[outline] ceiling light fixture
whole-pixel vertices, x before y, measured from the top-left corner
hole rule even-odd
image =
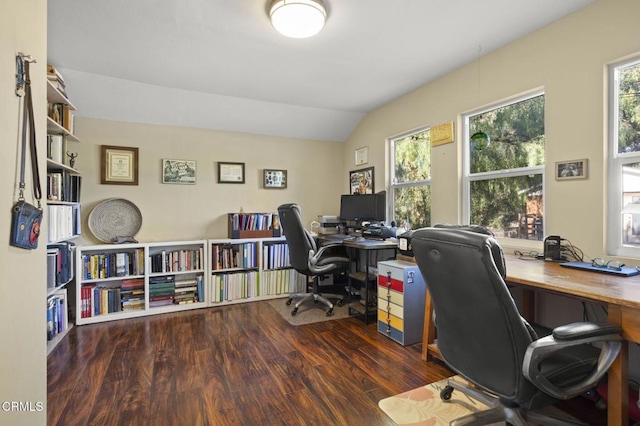
[[[270,16],[272,25],[277,31],[286,36],[294,38],[305,38],[313,36],[320,32],[323,28],[325,24],[327,15],[325,6],[322,0],[273,0],[270,9]]]

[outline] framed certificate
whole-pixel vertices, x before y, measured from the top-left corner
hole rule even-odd
[[[245,184],[245,163],[229,162],[218,162],[218,183],[230,183]]]
[[[101,145],[101,184],[132,185],[138,185],[138,148],[130,147]]]

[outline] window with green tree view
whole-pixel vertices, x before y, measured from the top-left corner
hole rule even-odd
[[[608,250],[611,254],[635,257],[640,256],[640,56],[609,66],[609,131],[610,143],[608,191],[609,195],[609,211],[607,229]]]
[[[390,208],[393,213],[392,220],[395,220],[398,226],[407,225],[414,229],[431,226],[431,191],[430,187],[431,181],[431,147],[429,129],[422,129],[418,131],[403,135],[390,141],[391,165],[391,177]]]
[[[464,141],[463,150],[465,162],[464,171],[464,210],[468,223],[488,227],[497,237],[541,240],[543,236],[544,219],[543,210],[544,190],[543,185],[545,157],[544,94],[539,91],[464,116]]]

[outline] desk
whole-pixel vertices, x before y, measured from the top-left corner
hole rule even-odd
[[[366,253],[365,271],[363,276],[364,288],[365,289],[364,296],[365,303],[363,311],[361,312],[349,304],[349,315],[363,315],[364,323],[369,325],[369,318],[372,314],[375,318],[377,315],[377,309],[371,310],[368,305],[369,297],[369,287],[368,283],[370,274],[369,273],[370,261],[371,253],[375,250],[393,249],[394,253],[398,246],[396,239],[379,240],[377,239],[349,239],[340,234],[336,235],[328,234],[330,235],[319,235],[317,240],[335,243],[340,242],[344,247],[354,249],[357,253],[362,250]],[[351,295],[351,286],[352,274],[350,271],[349,278],[349,298]],[[353,257],[349,256],[349,257],[353,264]],[[357,255],[356,257],[356,272],[357,270]]]
[[[628,341],[640,343],[640,276],[626,278],[610,274],[577,270],[563,267],[556,263],[518,257],[513,255],[505,255],[507,276],[505,282],[524,287],[522,315],[526,318],[533,319],[534,309],[534,291],[540,290],[588,301],[604,304],[608,311],[608,321],[622,327],[624,340],[618,359],[614,363],[608,373],[608,425],[624,425],[628,423]],[[439,357],[435,336],[435,326],[432,322],[433,307],[427,290],[425,313],[425,318],[422,357],[425,361],[431,356]]]

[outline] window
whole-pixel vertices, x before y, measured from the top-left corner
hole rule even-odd
[[[422,129],[418,131],[403,135],[390,141],[391,165],[391,175],[390,210],[393,214],[391,219],[396,221],[398,226],[408,223],[412,230],[431,225],[431,208],[430,171],[431,151],[430,134],[428,129]]]
[[[463,140],[469,142],[463,144],[464,162],[464,194],[463,211],[467,223],[484,226],[492,230],[497,237],[542,240],[544,233],[543,185],[545,154],[544,111],[544,93],[537,92],[463,116]]]
[[[607,233],[608,249],[611,254],[636,257],[640,256],[640,57],[613,65],[609,69],[609,138],[611,142],[610,171],[608,184],[609,190],[609,216]]]

